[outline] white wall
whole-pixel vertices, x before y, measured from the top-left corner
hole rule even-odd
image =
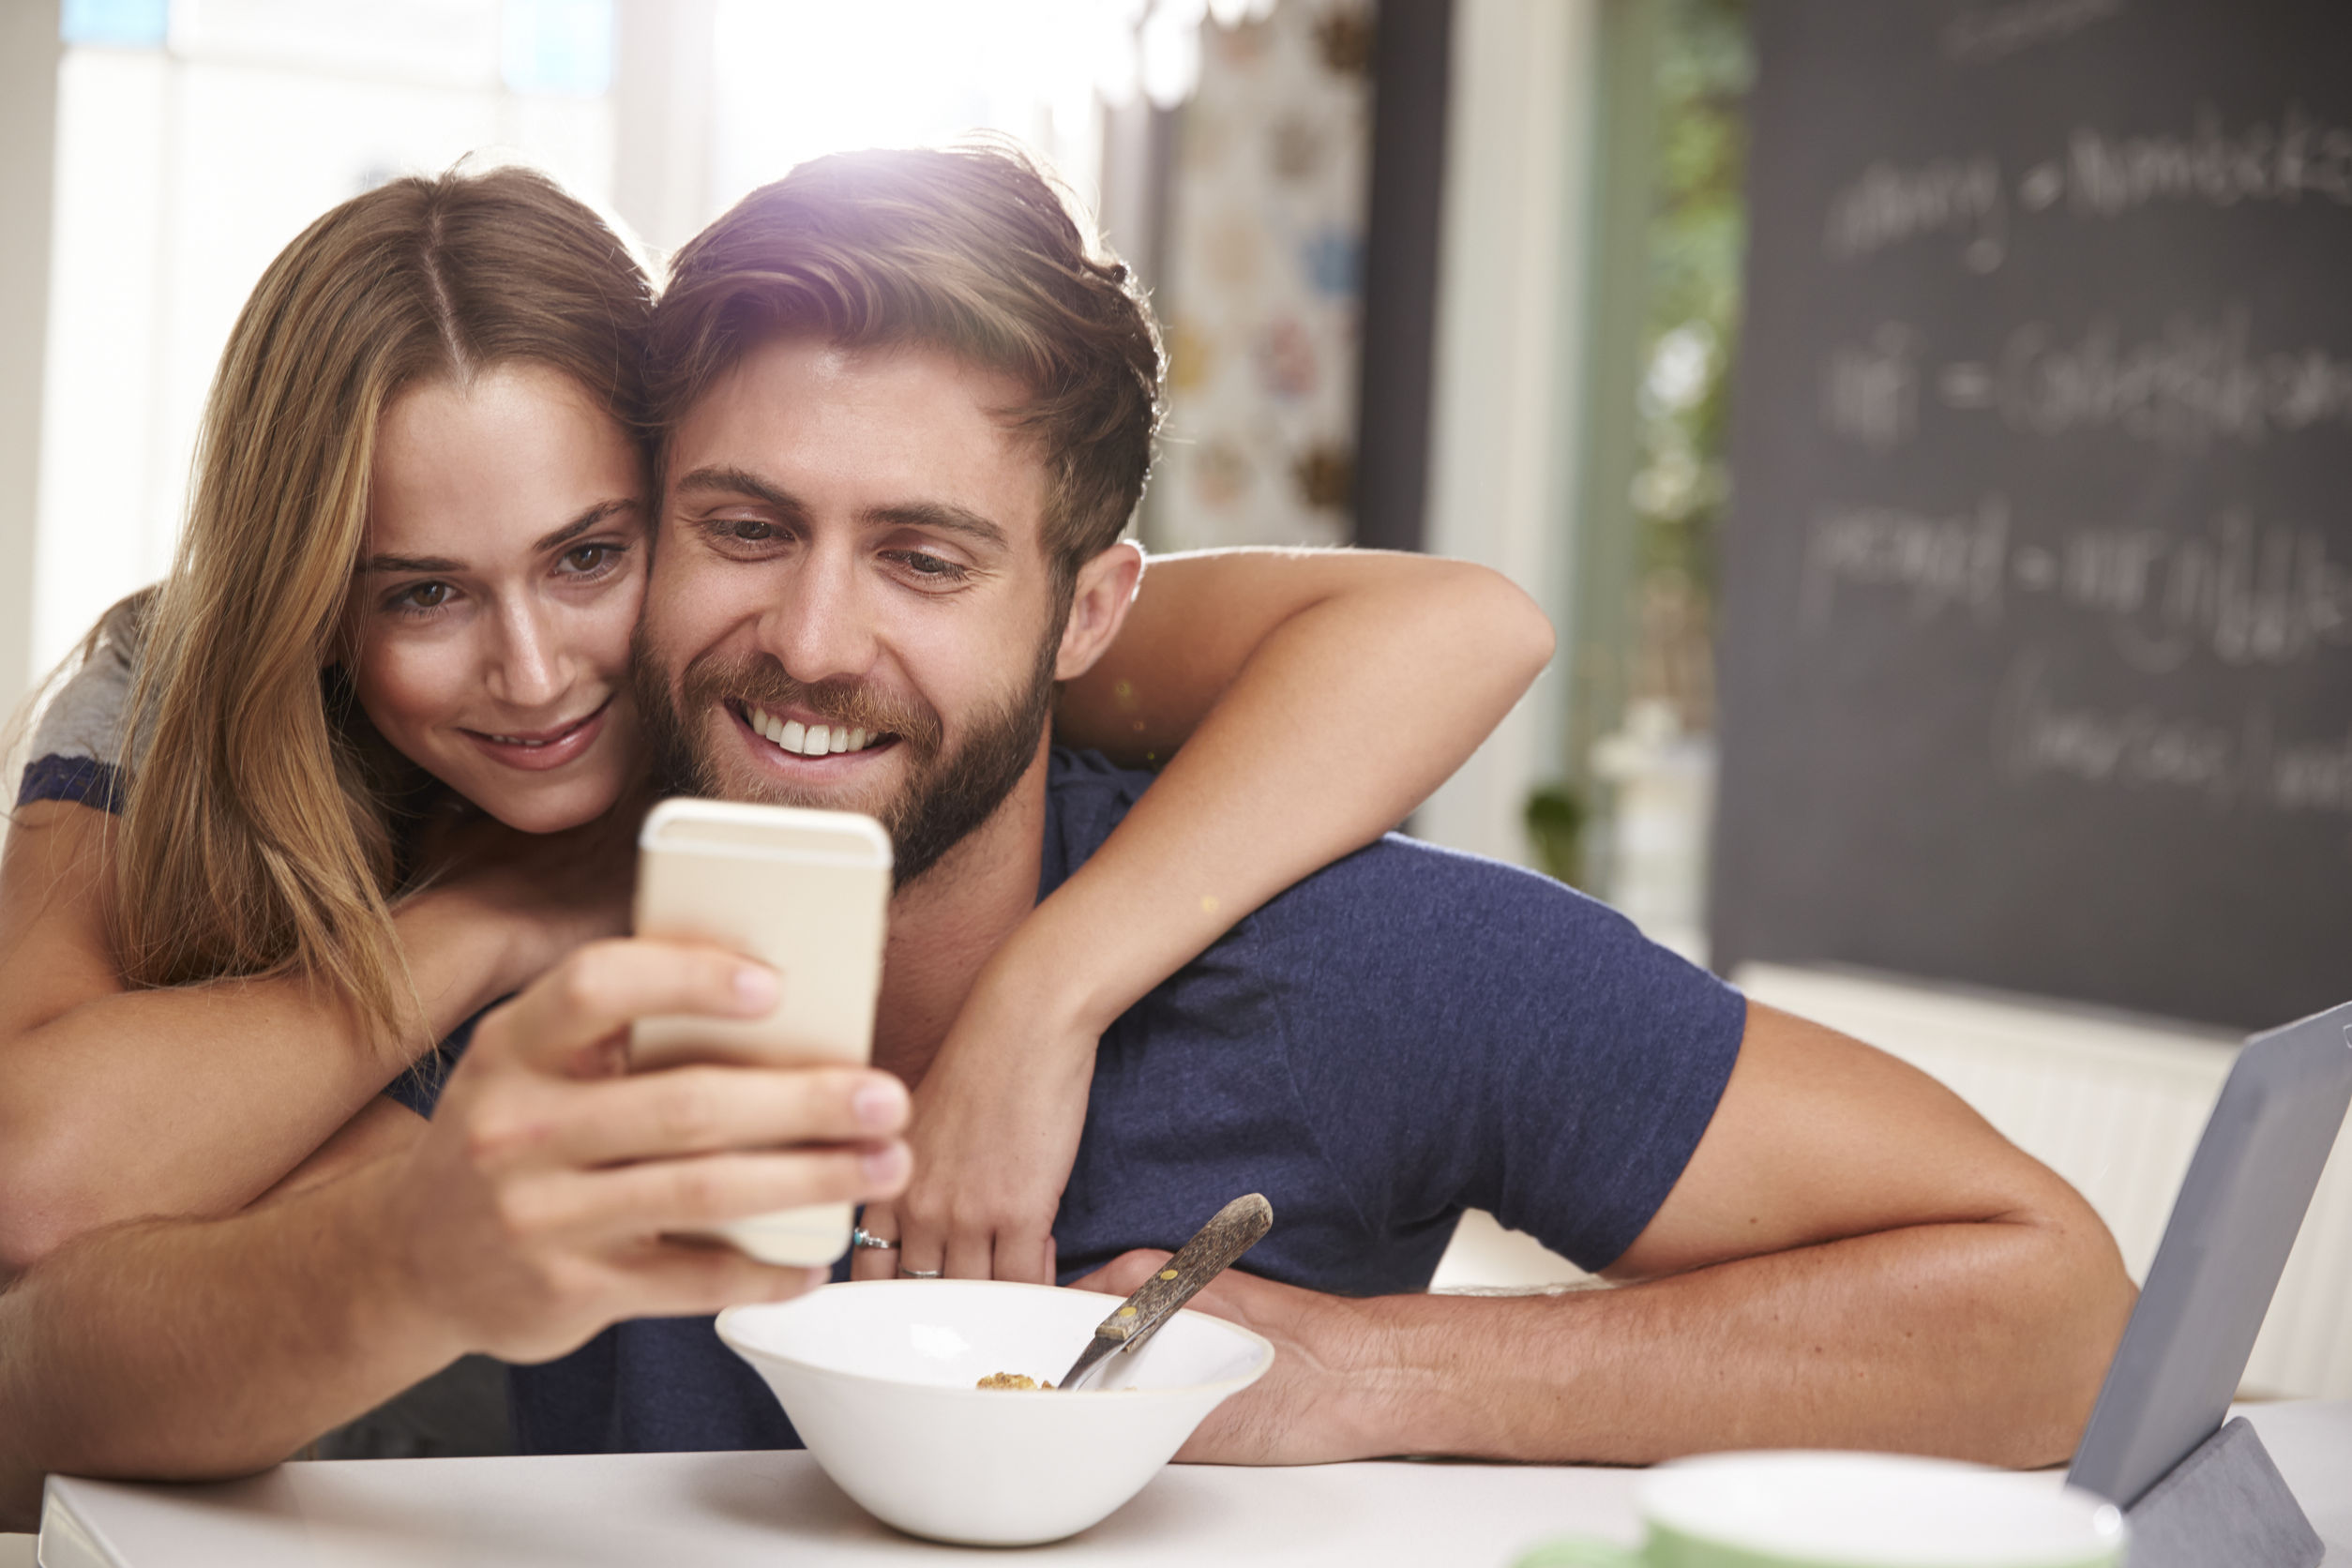
[[[714,126],[715,33],[718,0],[620,0],[614,98],[617,135],[612,195],[618,212],[642,240],[665,254],[675,250],[711,219],[711,164]]]
[[[50,232],[57,43],[54,7],[25,3],[0,6],[0,724],[16,707],[30,680],[30,626],[38,484],[40,410],[50,279]]]
[[[1750,997],[1835,1027],[1910,1063],[1953,1090],[2007,1138],[2077,1187],[2113,1233],[2133,1278],[2143,1280],[2158,1248],[2182,1180],[2235,1055],[2238,1040],[2218,1033],[2061,1003],[1991,995],[1889,977],[1748,964],[1735,978]],[[2352,1132],[2339,1137],[2240,1383],[2249,1396],[2352,1398]]]
[[[1537,598],[1569,647],[1571,530],[1581,371],[1568,346],[1583,337],[1577,314],[1585,298],[1593,149],[1592,88],[1601,0],[1455,0],[1449,104],[1426,549],[1499,568]],[[1521,820],[1529,791],[1559,772],[1566,660],[1558,658],[1515,711],[1416,817],[1416,830],[1430,840],[1515,862],[1529,858]]]

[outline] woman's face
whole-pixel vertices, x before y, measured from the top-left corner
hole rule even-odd
[[[611,807],[628,781],[638,746],[629,692],[629,649],[644,590],[648,476],[640,448],[570,377],[526,362],[488,369],[464,385],[437,381],[408,389],[385,412],[377,440],[369,530],[347,613],[357,698],[375,727],[397,749],[503,822],[525,832],[552,832],[584,823]]]

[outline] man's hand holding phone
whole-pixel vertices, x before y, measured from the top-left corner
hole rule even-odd
[[[482,1021],[428,1129],[404,1158],[391,1202],[393,1255],[424,1306],[474,1349],[522,1363],[561,1356],[619,1319],[706,1314],[737,1303],[785,1299],[822,1282],[827,1271],[763,1264],[731,1247],[680,1235],[777,1210],[892,1198],[908,1181],[907,1091],[891,1074],[853,1065],[693,1065],[626,1075],[628,1029],[641,1017],[758,1019],[775,1009],[781,994],[776,972],[712,944],[633,938],[589,943]]]

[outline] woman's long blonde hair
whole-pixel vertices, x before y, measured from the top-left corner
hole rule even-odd
[[[383,1037],[414,1045],[415,996],[390,918],[402,881],[402,767],[351,702],[339,627],[366,533],[376,439],[383,414],[401,392],[434,378],[460,382],[502,362],[536,361],[569,374],[634,434],[642,432],[641,335],[651,309],[652,282],[633,249],[586,205],[526,169],[400,178],[340,205],[315,222],[274,260],[235,322],[202,421],[191,504],[173,570],[146,610],[144,649],[125,722],[126,806],[117,832],[111,924],[117,963],[129,984],[160,988],[290,969],[328,986]]]

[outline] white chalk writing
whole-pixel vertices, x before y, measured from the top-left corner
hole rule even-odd
[[[1876,331],[1868,344],[1843,347],[1832,352],[1824,377],[1822,414],[1831,430],[1881,451],[1907,441],[1917,430],[1918,399],[1916,355],[1917,333],[1898,323],[1886,323]]]
[[[2049,601],[2104,622],[2118,653],[2137,671],[2162,675],[2201,652],[2226,668],[2301,663],[2331,648],[2352,646],[2352,571],[2329,557],[2327,536],[2313,528],[2257,525],[2241,511],[2225,511],[2204,534],[2182,537],[2146,526],[2066,525],[2013,531],[2009,499],[1992,492],[1968,510],[1937,516],[1883,505],[1835,506],[1815,517],[1808,535],[1801,593],[1801,624],[1811,633],[1827,630],[1845,594],[1888,591],[1907,598],[1913,618],[1924,621],[1956,609],[1989,627],[2004,619],[2012,594]]]
[[[2089,128],[2077,128],[2070,138],[2066,169],[2073,209],[2082,215],[2110,218],[2159,202],[2195,202],[2226,208],[2247,201],[2295,204],[2306,196],[2352,205],[2352,128],[2314,122],[2299,105],[2290,104],[2275,121],[2259,121],[2233,133],[2211,108],[2198,110],[2187,133],[2107,134]]]
[[[1816,517],[1809,532],[1803,578],[1802,614],[1805,626],[1817,630],[1829,626],[1840,586],[1888,588],[1908,595],[1916,618],[1929,620],[1948,607],[1962,606],[1985,622],[1999,620],[2009,509],[2003,496],[1988,495],[1976,507],[1952,516],[1935,517],[1894,506],[1837,507]]]
[[[2110,323],[2095,323],[2073,341],[2062,341],[2046,324],[2030,323],[2012,332],[2000,358],[1997,401],[2011,427],[2047,437],[2103,428],[2191,451],[2201,450],[2215,440],[2252,444],[2273,432],[2296,433],[2322,424],[2352,429],[2352,362],[2315,346],[2261,354],[2251,351],[2248,311],[2233,305],[2209,324],[2176,317],[2159,337],[2125,343]]]
[[[2016,3],[1965,11],[1947,23],[1937,38],[1943,57],[1960,65],[1982,65],[2070,36],[2093,23],[2122,14],[2125,0],[2020,0]]]
[[[2281,747],[2274,756],[2268,779],[2269,799],[2279,809],[2290,811],[2329,811],[2352,813],[2352,733],[2340,740]]]
[[[2103,430],[2194,454],[2218,444],[2248,445],[2318,430],[2352,431],[2352,358],[2316,344],[2265,350],[2256,348],[2249,309],[2232,302],[2209,319],[2179,314],[2153,334],[2133,339],[2103,318],[2070,334],[2039,321],[2012,329],[1995,360],[1956,359],[1933,367],[1922,365],[1922,334],[1905,323],[1882,323],[1865,342],[1832,347],[1823,371],[1822,416],[1831,433],[1882,452],[1916,438],[1920,430],[1919,388],[1928,384],[1941,407],[1959,412],[1996,411],[2012,430],[2050,439]]]
[[[2150,701],[2118,707],[2059,695],[2043,652],[2028,648],[2013,660],[2002,683],[1991,727],[1991,747],[1998,777],[2013,788],[2053,778],[2085,786],[2166,792],[2197,799],[2216,811],[2352,815],[2352,736],[2279,741],[2269,709],[2256,703],[2233,723],[2172,712]]]
[[[2276,115],[2232,129],[2210,106],[2195,111],[2186,130],[2120,133],[2083,125],[2071,130],[2062,152],[2028,162],[2011,193],[2000,160],[1990,154],[1958,154],[1907,165],[1877,158],[1831,197],[1823,232],[1823,253],[1832,262],[1856,263],[1915,240],[1937,236],[1959,241],[1959,260],[1971,271],[1988,275],[2002,266],[2010,249],[2010,206],[2030,216],[2052,212],[2062,202],[2076,218],[2111,219],[2156,204],[2193,204],[2228,210],[2243,204],[2352,205],[2352,128],[2319,120],[2292,102]]]
[[[2144,702],[2118,712],[2062,702],[2050,692],[2042,656],[2029,651],[2013,663],[1994,713],[1993,755],[1999,776],[2014,785],[2049,774],[2089,784],[2173,791],[2201,795],[2216,806],[2229,805],[2238,788],[2239,759],[2239,736],[2233,730],[2191,717],[2167,715]]]
[[[1824,251],[1832,262],[1863,260],[1882,249],[1930,234],[1962,238],[1961,259],[1970,270],[1986,274],[1998,268],[2006,255],[2006,207],[1999,164],[1990,156],[1963,159],[1941,159],[1907,169],[1883,160],[1873,163],[1832,200],[1824,237]]]

